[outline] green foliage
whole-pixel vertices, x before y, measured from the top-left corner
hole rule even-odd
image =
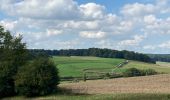
[[[153,75],[157,74],[157,72],[153,69],[146,69],[142,70],[135,68],[130,68],[128,69],[123,72],[123,76],[126,77],[140,76]]]
[[[48,94],[52,92],[56,89],[57,84],[59,84],[58,70],[57,70],[55,65],[47,58],[39,58],[35,60],[27,65],[26,65],[19,69],[18,74],[16,76],[15,84],[19,93],[26,96],[31,96],[44,95]]]
[[[7,96],[15,94],[14,81],[14,80],[13,76],[17,73],[17,69],[25,63],[27,51],[26,48],[25,43],[23,43],[21,42],[22,38],[21,36],[17,37],[12,36],[9,31],[6,31],[1,25],[0,27],[0,96]]]
[[[153,69],[144,69],[146,70],[142,70],[143,75],[154,75],[158,73]]]
[[[126,72],[123,72],[123,76],[126,77],[141,76],[141,71],[138,69],[134,68],[130,68],[124,71]]]
[[[11,63],[7,62],[1,62],[0,67],[0,97],[7,96],[15,95],[13,94],[15,93],[14,89],[15,91],[14,87],[14,83],[12,75],[13,75],[13,71],[12,71],[14,67],[12,67]]]

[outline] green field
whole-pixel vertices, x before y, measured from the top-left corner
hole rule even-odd
[[[82,77],[83,75],[83,69],[94,68],[106,68],[110,69],[109,71],[114,68],[115,68],[116,65],[124,61],[124,59],[120,59],[108,58],[90,57],[78,57],[74,56],[70,57],[55,57],[57,56],[53,57],[53,60],[57,66],[59,70],[59,73],[61,77]]]
[[[170,73],[170,67],[166,67],[169,65],[166,65],[170,63],[168,63],[160,62],[162,63],[161,66],[159,61],[159,65],[157,62],[157,64],[153,64],[141,62],[135,61],[130,61],[128,64],[121,68],[116,70],[116,71],[120,71],[125,70],[128,68],[132,68],[143,69],[153,69],[158,72],[163,73]]]
[[[141,62],[135,61],[129,61],[129,63],[124,66],[120,68],[115,68],[116,65],[126,60],[123,59],[109,58],[90,57],[81,57],[77,56],[65,57],[55,56],[52,58],[59,70],[59,73],[60,77],[82,77],[83,75],[83,69],[94,69],[99,72],[116,72],[120,73],[124,71],[129,68],[147,69],[153,69],[157,71],[157,72],[164,73],[170,73],[170,67],[168,67],[170,64],[168,63],[158,62],[157,64],[153,64]],[[105,68],[107,69],[104,69]]]
[[[168,62],[156,62],[157,65],[163,66],[170,67],[170,63]]]

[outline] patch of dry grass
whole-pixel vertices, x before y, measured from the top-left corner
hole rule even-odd
[[[105,94],[122,93],[170,93],[170,74],[165,74],[163,75],[159,75],[147,76],[137,77],[125,78],[121,78],[105,80],[93,80],[84,82],[74,83],[65,83],[58,85],[63,88],[70,89],[73,91],[71,92],[79,93],[96,94]]]

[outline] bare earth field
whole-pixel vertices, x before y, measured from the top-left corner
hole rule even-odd
[[[59,85],[59,87],[68,89],[72,91],[72,92],[79,93],[96,94],[105,94],[122,93],[170,93],[170,74],[164,74],[162,75],[144,76],[140,77],[122,78],[113,79],[103,80],[92,80],[84,82],[74,83],[63,83]]]

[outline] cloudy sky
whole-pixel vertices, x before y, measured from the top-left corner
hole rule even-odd
[[[91,47],[106,48],[121,50],[125,49],[145,53],[170,53],[170,0],[0,0],[0,25],[11,31],[14,35],[23,34],[23,41],[27,43],[28,48],[58,49],[81,48],[87,48]]]

